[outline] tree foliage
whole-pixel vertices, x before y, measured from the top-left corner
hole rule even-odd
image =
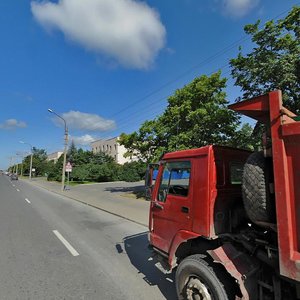
[[[92,164],[96,164],[109,163],[114,162],[114,158],[110,156],[103,152],[95,153],[91,151],[80,149],[72,148],[70,147],[69,152],[68,150],[67,160],[71,162],[74,166],[78,166],[91,163]],[[72,149],[72,153],[71,150],[71,148]]]
[[[120,172],[119,175],[120,180],[131,182],[138,181],[142,179],[144,179],[146,168],[147,167],[145,162],[139,161],[135,161],[131,162],[126,162],[119,171]]]
[[[257,46],[249,53],[243,56],[241,46],[238,56],[230,61],[232,69],[232,75],[235,80],[235,84],[242,88],[244,98],[249,98],[255,96],[280,88],[283,92],[283,97],[284,105],[296,113],[300,113],[300,6],[293,8],[285,18],[281,19],[276,22],[272,21],[267,22],[262,29],[259,28],[260,20],[254,24],[246,25],[243,30],[252,37],[252,41]]]
[[[145,173],[146,168],[145,164],[142,172],[141,167],[138,169],[137,165],[129,163],[124,166],[117,164],[112,157],[102,152],[98,153],[94,153],[91,151],[80,149],[76,149],[75,145],[71,145],[67,154],[67,160],[71,162],[73,166],[70,176],[70,181],[84,182],[86,181],[103,182],[120,180],[129,181],[134,181],[142,179]],[[52,180],[61,181],[62,173],[63,155],[58,160],[56,164],[52,164],[50,171],[48,173],[48,180]]]
[[[48,170],[47,154],[46,150],[33,147],[32,152],[33,155],[32,160],[32,168],[36,170],[31,174],[34,176],[40,176],[45,174]],[[27,176],[30,172],[30,166],[31,154],[25,157],[23,161],[23,174],[27,174]]]
[[[230,142],[230,146],[237,148],[245,149],[253,151],[256,150],[256,151],[261,149],[261,140],[262,132],[263,128],[260,126],[255,126],[254,128],[248,123],[244,123],[236,132],[236,133]]]
[[[128,150],[129,155],[139,153],[142,159],[149,161],[154,158],[156,159],[164,152],[199,147],[209,144],[230,145],[239,124],[239,118],[236,113],[227,108],[228,102],[225,98],[226,94],[223,90],[226,86],[226,79],[221,77],[220,71],[209,76],[203,75],[195,79],[189,84],[178,90],[172,96],[168,98],[168,106],[162,114],[153,120],[147,121],[143,123],[139,130],[130,134],[121,134],[120,141]]]
[[[74,142],[74,140],[72,140],[67,153],[67,157],[69,162],[72,163],[73,163],[74,159],[78,152]]]

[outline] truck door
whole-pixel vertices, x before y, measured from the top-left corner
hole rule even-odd
[[[168,162],[163,165],[163,170],[161,173],[160,182],[156,196],[152,204],[150,228],[153,242],[153,244],[163,251],[168,252],[169,248],[174,237],[179,230],[191,230],[191,208],[192,190],[190,186],[191,168],[191,161],[174,161],[172,162]]]

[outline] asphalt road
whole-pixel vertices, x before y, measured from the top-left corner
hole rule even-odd
[[[22,181],[11,181],[6,175],[0,175],[0,299],[6,300],[15,299],[96,299],[176,299],[173,277],[164,275],[157,270],[150,259],[150,253],[147,247],[147,228],[143,226],[58,195],[51,193]]]

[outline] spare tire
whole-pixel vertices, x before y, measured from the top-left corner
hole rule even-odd
[[[275,213],[274,194],[270,192],[270,184],[274,182],[273,177],[272,162],[269,158],[265,158],[262,152],[255,152],[249,156],[244,167],[243,174],[243,182],[242,186],[243,196],[243,200],[246,212],[251,221],[259,225],[262,225],[261,222],[272,223],[275,221]]]

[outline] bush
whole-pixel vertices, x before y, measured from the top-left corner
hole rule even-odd
[[[62,175],[60,170],[52,170],[48,173],[47,178],[47,180],[50,181],[61,181],[62,179]]]
[[[116,163],[112,162],[110,163],[105,163],[98,165],[92,165],[90,169],[89,175],[89,179],[92,179],[93,181],[102,182],[115,181],[119,179],[119,167]]]
[[[104,158],[100,155],[96,157],[99,161],[95,162],[84,163],[73,166],[73,170],[70,174],[70,180],[79,182],[90,181],[101,182],[105,182],[121,180],[129,182],[139,181],[143,179],[145,175],[146,167],[146,163],[140,161],[136,162],[125,163],[124,165],[118,165],[115,161],[103,160],[100,164],[100,159]],[[60,160],[55,164],[49,165],[48,172],[47,180],[52,181],[61,181],[62,176],[61,172],[62,168],[62,159],[58,159]]]
[[[138,162],[133,162],[125,163],[121,168],[120,180],[123,180],[129,182],[139,181],[143,179],[144,179],[145,174],[146,170],[146,163],[140,161]]]
[[[90,171],[90,166],[88,163],[87,165],[83,165],[75,167],[73,167],[72,171],[70,175],[71,175],[71,179],[75,181],[85,181],[89,179]]]

